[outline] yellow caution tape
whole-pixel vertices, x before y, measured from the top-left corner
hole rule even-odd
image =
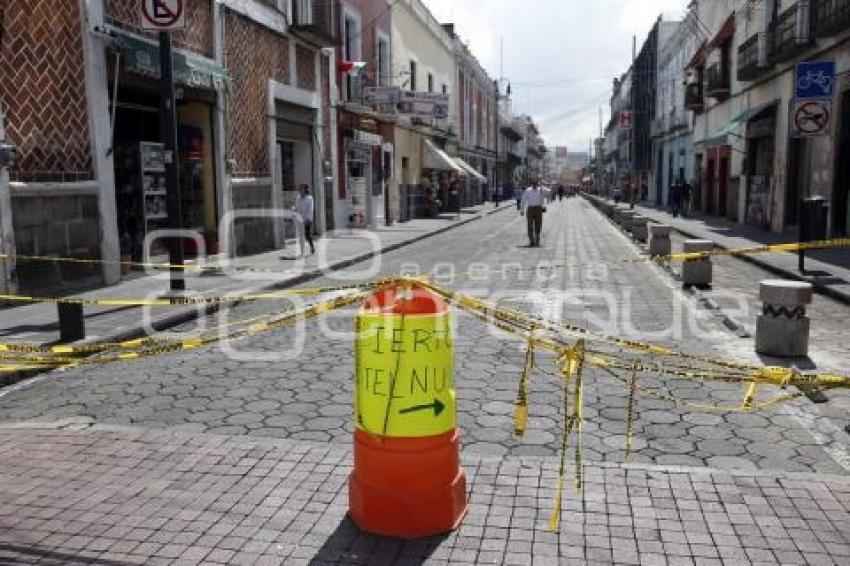
[[[627,404],[626,438],[626,444],[625,453],[627,458],[631,455],[633,446],[633,436],[635,409],[637,386],[637,370],[634,366],[629,383],[629,394]]]
[[[73,304],[84,306],[160,306],[167,307],[197,305],[212,305],[265,300],[275,300],[295,296],[310,296],[344,291],[359,290],[373,288],[381,284],[380,282],[341,286],[290,289],[266,293],[223,296],[193,296],[152,299],[120,298],[104,298],[90,299],[78,297],[43,297],[9,294],[0,294],[0,301],[28,303],[50,303]]]
[[[822,240],[810,242],[793,242],[759,246],[728,249],[718,248],[710,251],[700,252],[682,252],[659,256],[642,256],[638,258],[610,258],[600,260],[608,264],[625,263],[666,263],[674,261],[698,261],[720,256],[734,256],[755,255],[775,253],[789,253],[801,251],[850,247],[850,238],[837,238],[839,239]],[[556,269],[585,267],[599,264],[584,263],[556,262],[526,268],[520,267],[510,269],[511,272],[520,273],[536,272]]]

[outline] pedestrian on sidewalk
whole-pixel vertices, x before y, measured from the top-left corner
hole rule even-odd
[[[529,240],[530,242],[529,247],[540,247],[540,236],[542,231],[543,213],[546,211],[544,205],[546,196],[540,184],[539,178],[532,179],[532,185],[525,190],[521,199],[521,215],[525,215],[527,219],[527,227]]]
[[[670,207],[670,212],[674,218],[678,217],[681,205],[682,189],[681,180],[676,180],[673,184],[670,189],[669,203]]]
[[[311,256],[315,251],[312,235],[312,227],[314,215],[314,201],[308,185],[302,184],[300,187],[300,194],[295,203],[294,210],[301,220],[298,224],[298,234],[300,245],[301,255],[305,257],[305,240],[309,244]]]
[[[690,182],[685,181],[682,187],[681,202],[681,213],[683,218],[687,218],[689,213],[690,203],[693,191],[693,188]]]

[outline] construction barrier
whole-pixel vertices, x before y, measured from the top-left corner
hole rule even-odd
[[[575,485],[580,488],[582,472],[581,439],[584,388],[590,379],[609,378],[629,390],[625,429],[627,454],[631,453],[636,407],[640,396],[663,400],[680,409],[703,412],[744,413],[766,409],[810,393],[850,388],[850,375],[802,372],[796,368],[772,367],[677,351],[670,347],[616,337],[513,310],[418,279],[395,277],[351,287],[330,299],[318,301],[302,309],[265,315],[224,325],[222,329],[179,341],[152,337],[110,345],[44,347],[30,344],[0,344],[0,372],[34,371],[137,360],[156,355],[196,349],[224,340],[237,340],[286,327],[302,320],[366,302],[357,316],[354,470],[349,484],[351,516],[366,531],[407,538],[448,531],[457,526],[466,509],[464,472],[460,469],[453,370],[453,341],[449,310],[450,306],[527,343],[526,362],[520,377],[514,413],[514,431],[519,437],[525,432],[530,411],[529,388],[533,371],[556,378],[563,387],[561,455],[555,504],[550,519],[551,529],[558,530],[566,472],[566,453],[569,446],[575,449]],[[713,404],[675,397],[664,384],[683,380],[741,385],[741,402],[734,404]],[[552,370],[542,367],[536,359],[547,352],[555,364]],[[760,394],[759,388],[773,390],[773,395]]]
[[[357,316],[355,401],[354,466],[349,483],[349,510],[353,521],[365,532],[408,539],[446,533],[456,528],[467,511],[465,474],[460,466],[454,383],[454,351],[449,307],[440,297],[419,287],[405,286],[379,291],[368,299]]]

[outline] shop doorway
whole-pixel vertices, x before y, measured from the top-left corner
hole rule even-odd
[[[709,158],[707,162],[707,166],[705,180],[705,197],[706,201],[705,209],[706,213],[712,215],[716,214],[715,201],[715,186],[716,164],[714,159]]]
[[[656,176],[656,197],[655,199],[656,205],[661,205],[663,201],[663,156],[664,154],[663,149],[659,149],[657,156],[657,167],[656,169],[658,173]]]
[[[802,147],[806,140],[792,137],[789,141],[788,177],[785,190],[784,211],[784,223],[785,227],[792,227],[797,225],[801,194],[803,194],[802,185],[804,181],[803,177],[803,168],[801,162],[804,152]]]
[[[724,156],[719,159],[718,195],[719,197],[719,215],[725,217],[729,217],[729,212],[727,208],[728,200],[729,165],[729,158]]]
[[[349,212],[348,219],[350,228],[367,228],[368,220],[370,213],[368,209],[368,192],[371,186],[370,179],[372,160],[370,150],[356,147],[349,147],[347,154],[346,167],[346,184],[348,188],[349,202]]]
[[[153,84],[122,78],[116,101],[113,150],[118,231],[122,258],[141,261],[144,253],[143,246],[146,235],[155,230],[170,228],[166,199],[165,155],[161,137],[159,95]],[[212,108],[208,93],[187,90],[177,103],[179,164],[180,168],[182,226],[199,234],[204,241],[208,253],[218,253],[218,209],[213,151],[214,146]],[[198,256],[196,241],[187,237],[184,241],[184,253],[189,257]],[[167,252],[165,239],[156,241],[151,253],[155,256],[164,256]]]
[[[850,153],[850,91],[845,91],[841,97],[839,142],[836,154],[837,169],[833,191],[833,235],[850,236],[850,161],[847,157]]]

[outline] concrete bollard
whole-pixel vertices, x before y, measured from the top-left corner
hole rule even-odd
[[[639,214],[631,218],[631,231],[634,238],[637,242],[645,243],[648,238],[648,230],[647,226],[649,221],[650,220],[646,217]]]
[[[802,357],[808,354],[810,320],[806,315],[806,306],[812,302],[813,294],[813,286],[807,282],[784,280],[765,280],[760,283],[759,294],[763,304],[763,313],[757,317],[755,348],[758,353],[781,357]]]
[[[626,210],[621,210],[619,214],[619,218],[618,223],[624,230],[628,231],[631,225],[632,219],[636,214],[634,211]]]
[[[706,287],[711,285],[712,281],[712,266],[710,258],[707,257],[703,259],[684,260],[682,267],[682,283],[686,286],[691,286]],[[714,243],[709,240],[686,240],[683,244],[683,249],[684,253],[699,253],[712,251],[714,247]]]
[[[85,318],[82,304],[71,302],[56,302],[57,308],[60,335],[59,340],[60,343],[67,343],[85,339]]]
[[[672,246],[670,236],[672,229],[670,225],[656,224],[651,224],[648,226],[649,238],[649,253],[650,257],[670,256],[672,250]]]

